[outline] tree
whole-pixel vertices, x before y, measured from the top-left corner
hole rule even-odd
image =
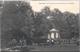
[[[26,36],[30,36],[31,34],[30,34],[32,29],[32,25],[33,25],[33,17],[34,17],[33,12],[29,4],[23,1],[5,1],[3,6],[2,15],[1,15],[1,20],[3,21],[1,22],[1,32],[2,32],[2,39],[4,42],[2,42],[2,45],[3,43],[6,42],[6,44],[3,44],[6,45],[12,38],[16,38],[17,37],[18,38],[19,37],[19,40],[21,37],[19,37],[19,35],[21,31],[23,33],[23,36],[25,36],[24,34],[26,34]],[[14,36],[15,34],[16,36]],[[25,31],[27,31],[25,32]],[[26,32],[28,32],[26,33]],[[28,29],[27,28],[28,28]],[[18,35],[18,36],[17,35]]]
[[[50,10],[49,7],[45,7],[45,8],[40,11],[42,12],[36,12],[35,15],[34,23],[36,24],[34,24],[35,28],[34,37],[37,38],[36,41],[37,39],[40,40],[42,36],[47,36],[49,32],[49,31],[52,27],[52,25],[48,19],[47,18],[49,15]]]
[[[60,33],[62,39],[63,38],[71,38],[75,36],[78,36],[78,30],[79,32],[78,25],[78,16],[75,16],[77,15],[69,12],[65,12],[63,13],[58,10],[59,9],[53,9],[55,10],[51,12],[51,16],[53,16],[49,19],[52,19],[49,21],[53,21],[50,23],[54,24],[54,28],[58,29]]]

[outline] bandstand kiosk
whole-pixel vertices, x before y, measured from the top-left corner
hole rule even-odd
[[[60,39],[60,36],[59,31],[54,28],[50,30],[48,36],[48,38],[47,42],[54,42],[56,40]]]

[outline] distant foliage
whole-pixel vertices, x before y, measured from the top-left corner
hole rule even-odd
[[[70,38],[70,39],[74,37],[74,38],[78,38],[79,34],[79,27],[78,23],[79,19],[78,21],[79,16],[76,14],[71,13],[66,11],[67,12],[61,13],[63,12],[59,11],[60,10],[55,8],[52,12],[49,8],[50,7],[46,7],[43,9],[41,10],[43,11],[36,13],[35,17],[37,18],[35,18],[36,22],[35,21],[36,28],[34,28],[38,30],[36,30],[37,36],[40,36],[41,33],[41,37],[43,33],[43,35],[47,35],[49,33],[49,29],[50,30],[53,28],[55,28],[59,30],[61,37],[62,38]],[[49,18],[46,17],[50,16],[49,17]],[[40,33],[39,34],[39,32],[40,32]]]

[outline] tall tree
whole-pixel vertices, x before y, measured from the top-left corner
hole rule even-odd
[[[21,34],[21,36],[23,35],[24,36],[24,34],[26,34],[26,36],[29,36],[32,28],[33,20],[32,20],[34,15],[33,15],[33,12],[30,6],[29,3],[27,3],[23,1],[5,1],[3,6],[3,10],[2,10],[3,12],[2,12],[2,17],[1,17],[2,22],[1,22],[2,39],[4,42],[2,42],[2,43],[6,42],[6,44],[3,44],[6,45],[11,40],[11,38],[16,38],[16,37],[18,38],[19,37],[19,40],[21,37],[18,36]],[[27,31],[25,32],[25,31]],[[28,29],[27,28],[28,28]],[[30,30],[30,31],[29,31]],[[22,32],[22,33],[21,33]],[[27,32],[27,33],[26,33]]]

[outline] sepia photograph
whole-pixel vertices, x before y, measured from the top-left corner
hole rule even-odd
[[[79,13],[80,9],[79,4],[80,4],[80,0],[0,0],[0,52],[80,52],[80,11]]]

